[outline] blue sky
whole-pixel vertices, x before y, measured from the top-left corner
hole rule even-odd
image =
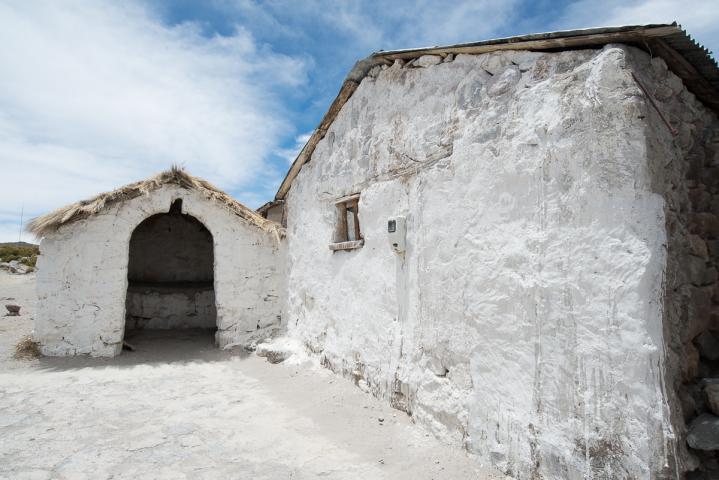
[[[0,78],[0,241],[18,240],[20,210],[24,209],[26,218],[157,173],[175,162],[218,185],[253,208],[270,200],[299,148],[323,115],[353,63],[374,51],[472,41],[526,33],[597,26],[679,21],[696,39],[712,50],[719,50],[719,2],[704,0],[604,0],[550,1],[492,0],[353,2],[222,0],[181,0],[112,2],[108,0],[25,1],[0,0],[0,63],[3,73]]]

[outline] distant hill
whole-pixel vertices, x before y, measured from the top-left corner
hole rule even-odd
[[[0,242],[0,247],[25,247],[23,248],[32,247],[36,247],[39,245],[35,244],[21,241],[22,242]]]

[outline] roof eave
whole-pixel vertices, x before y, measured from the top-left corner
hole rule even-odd
[[[504,50],[522,50],[545,51],[598,46],[613,43],[621,43],[637,45],[664,59],[670,69],[680,77],[697,98],[710,108],[719,112],[719,68],[707,49],[695,42],[677,23],[667,24],[653,24],[595,28],[542,33],[445,46],[376,52],[357,63],[343,83],[339,93],[322,119],[319,125],[294,161],[277,192],[275,200],[284,199],[303,165],[309,161],[317,145],[324,137],[342,107],[347,102],[369,70],[375,65],[390,63],[397,59],[406,60],[425,55],[478,54]],[[699,59],[687,60],[688,55],[700,53]]]
[[[670,24],[655,24],[592,28],[539,33],[494,39],[476,42],[439,46],[376,52],[372,55],[392,59],[400,59],[413,58],[427,54],[459,54],[463,53],[474,54],[506,49],[511,50],[540,49],[540,50],[569,48],[578,46],[613,43],[622,43],[629,40],[636,40],[638,36],[645,37],[659,37],[683,31],[675,22]]]

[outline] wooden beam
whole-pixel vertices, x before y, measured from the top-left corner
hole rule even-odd
[[[353,216],[354,222],[355,240],[359,240],[362,238],[360,230],[359,215],[358,205],[359,197],[354,200],[353,206],[354,212]]]
[[[644,28],[615,32],[602,32],[591,34],[584,34],[578,30],[576,35],[559,37],[534,38],[542,35],[527,36],[528,40],[517,39],[506,39],[497,41],[481,42],[474,44],[467,44],[385,52],[379,52],[375,56],[390,59],[405,59],[416,58],[423,55],[470,54],[478,54],[506,50],[540,50],[563,49],[606,44],[611,43],[621,43],[632,42],[650,37],[661,37],[682,31],[677,26],[661,26],[663,27]]]
[[[660,38],[657,38],[648,43],[651,53],[664,59],[670,71],[671,71],[681,78],[689,90],[693,93],[705,104],[715,110],[719,111],[719,103],[716,90],[696,69],[687,59],[676,51]]]
[[[339,218],[338,233],[338,237],[337,242],[345,242],[349,240],[348,236],[348,232],[347,215],[346,203],[337,204]]]
[[[351,250],[361,248],[364,244],[364,240],[358,240],[356,241],[338,242],[329,244],[330,250],[334,251]]]
[[[335,201],[336,205],[338,203],[346,203],[352,200],[358,199],[360,197],[360,193],[356,193],[348,195],[339,198]]]

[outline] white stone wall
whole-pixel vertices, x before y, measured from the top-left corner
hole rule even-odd
[[[264,232],[194,191],[166,185],[148,196],[139,197],[116,205],[93,217],[63,226],[55,233],[43,238],[38,263],[37,288],[39,300],[34,333],[44,355],[67,355],[88,354],[96,356],[112,356],[120,353],[125,319],[129,241],[134,228],[150,215],[168,212],[172,200],[183,199],[183,211],[203,223],[213,236],[214,248],[214,285],[217,313],[217,341],[220,347],[243,342],[281,327],[282,302],[280,296],[284,288],[283,251],[273,235]]]
[[[664,469],[671,430],[663,391],[662,284],[665,259],[664,198],[652,190],[646,147],[644,98],[632,79],[628,49],[610,45],[602,50],[549,53],[511,52],[457,57],[434,66],[432,61],[374,69],[354,93],[293,184],[288,197],[288,281],[287,320],[290,335],[300,339],[330,367],[405,410],[438,435],[467,448],[517,478],[648,478]],[[359,213],[365,244],[360,250],[330,252],[337,197],[360,192]],[[391,252],[387,239],[387,217],[407,215],[407,251],[402,257]]]

